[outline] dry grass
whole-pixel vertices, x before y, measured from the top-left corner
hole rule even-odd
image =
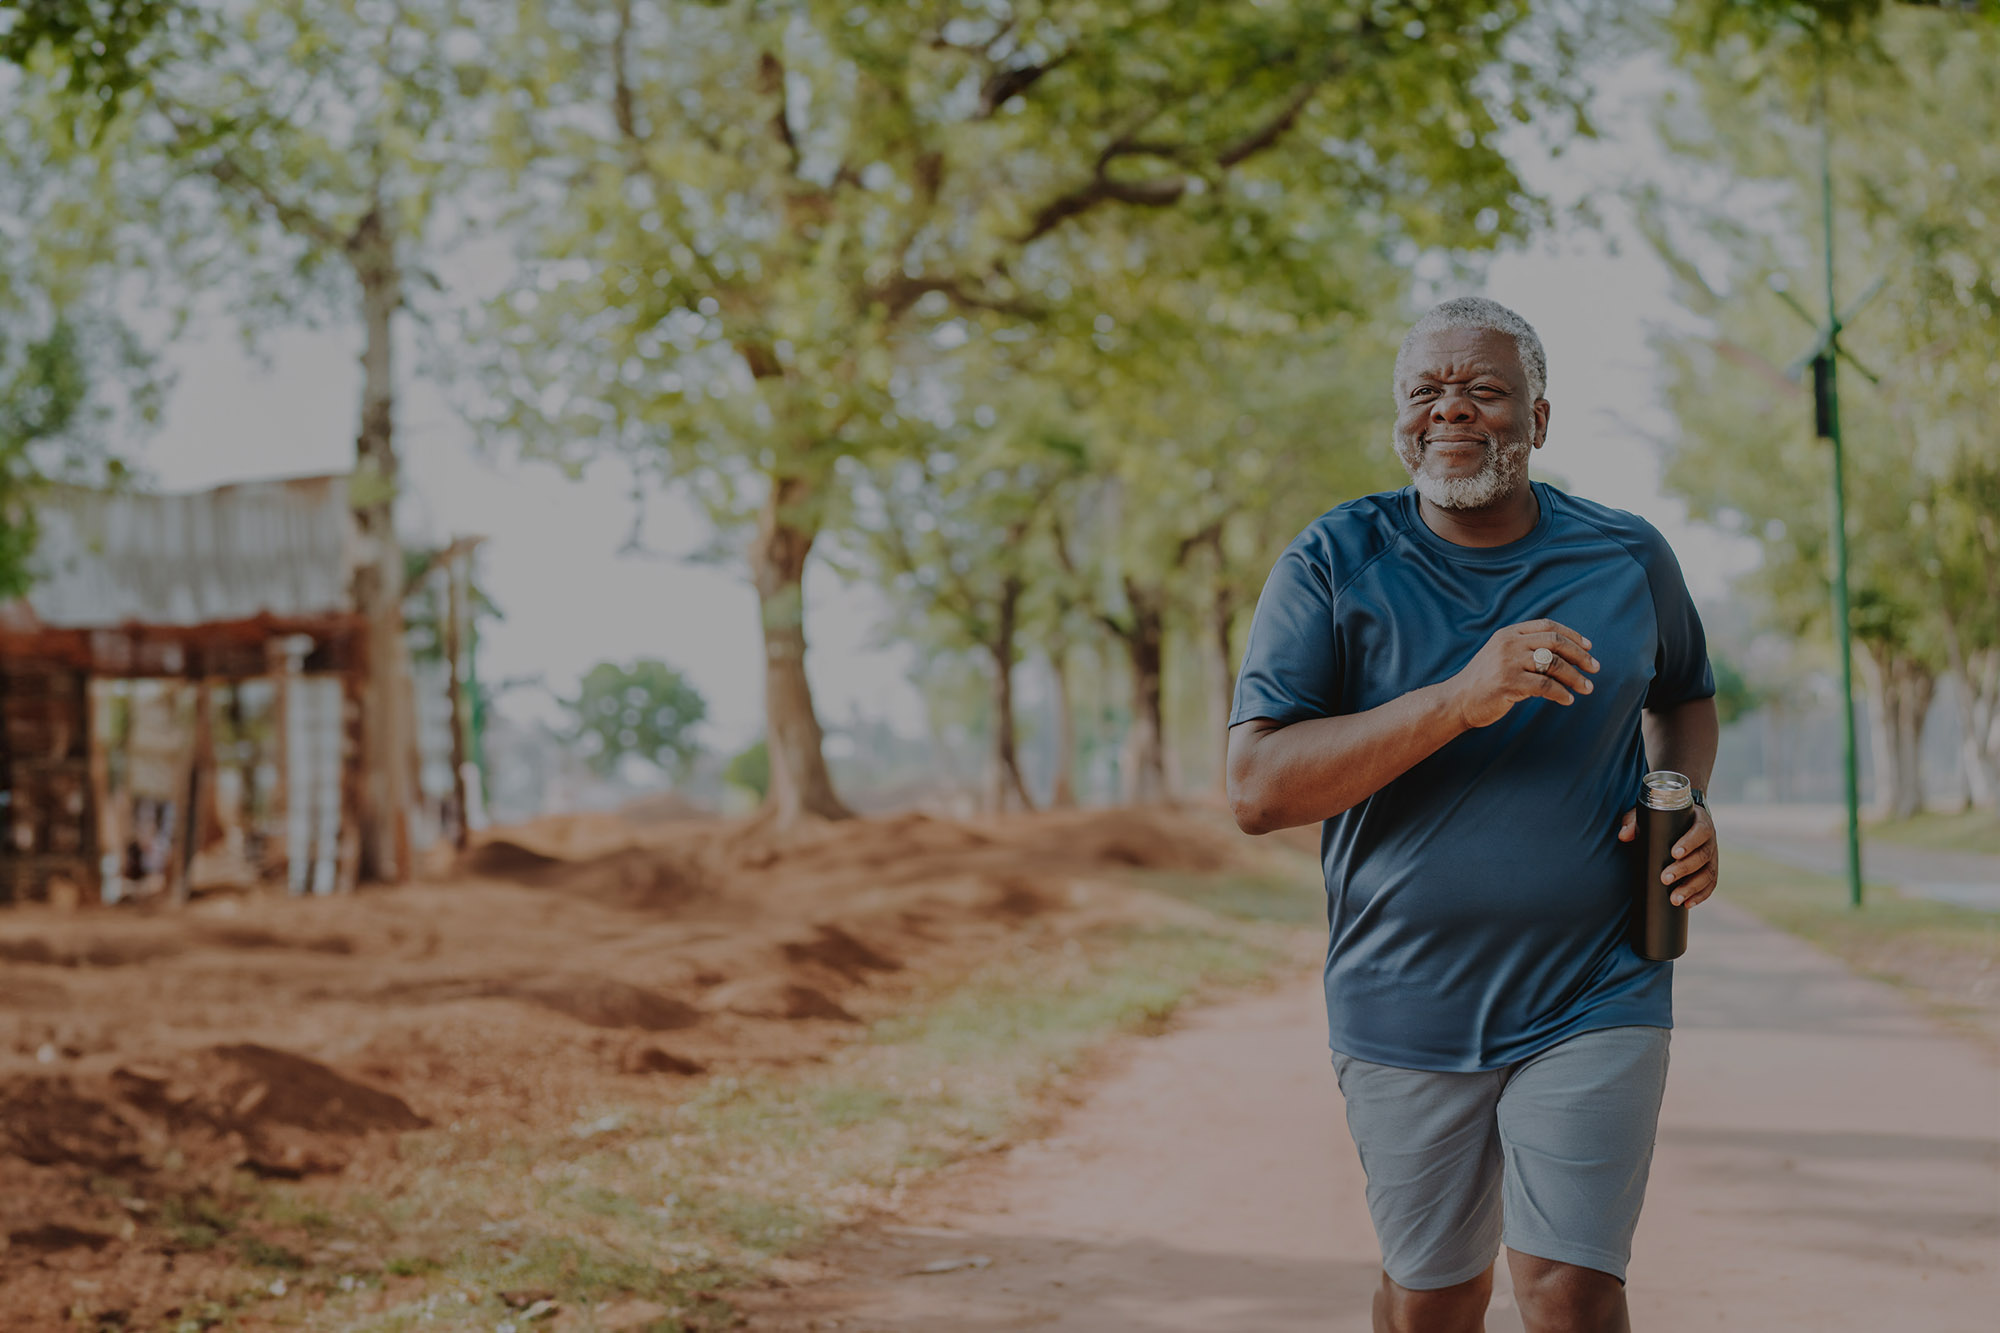
[[[1267,920],[1294,914],[1271,885],[1236,889],[1222,877],[1179,876],[1166,888],[1229,913],[1202,925],[1101,928],[1038,951],[1025,945],[865,1032],[821,1064],[693,1084],[680,1102],[589,1106],[565,1132],[530,1136],[515,1128],[466,1121],[403,1137],[396,1174],[374,1177],[375,1194],[340,1193],[338,1183],[254,1184],[245,1179],[187,1221],[191,1241],[232,1248],[242,1280],[210,1306],[185,1312],[181,1329],[283,1326],[374,1333],[426,1330],[643,1329],[650,1333],[689,1333],[732,1326],[734,1316],[717,1293],[760,1274],[851,1220],[896,1207],[905,1191],[935,1168],[1033,1131],[1053,1086],[1112,1034],[1156,1029],[1194,996],[1254,983],[1297,949],[1298,932]],[[549,1322],[524,1316],[540,1300]]]
[[[1981,809],[1952,813],[1927,812],[1904,820],[1876,823],[1868,826],[1868,836],[1907,845],[1932,849],[2000,855],[2000,813]]]

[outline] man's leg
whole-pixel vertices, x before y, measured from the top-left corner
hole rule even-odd
[[[1497,1107],[1498,1132],[1505,1158],[1505,1238],[1518,1301],[1528,1333],[1625,1333],[1630,1327],[1622,1285],[1649,1173],[1668,1062],[1668,1031],[1634,1026],[1582,1033],[1512,1068]]]
[[[1501,1151],[1494,1109],[1505,1079],[1504,1072],[1440,1073],[1373,1064],[1338,1054],[1333,1058],[1346,1106],[1349,1127],[1367,1177],[1367,1203],[1383,1253],[1384,1277],[1373,1304],[1375,1333],[1481,1333],[1502,1227]]]
[[[1384,1273],[1373,1303],[1373,1333],[1484,1333],[1484,1314],[1490,1303],[1494,1269],[1490,1267],[1472,1279],[1442,1289],[1424,1290],[1405,1289]]]
[[[1609,1273],[1508,1250],[1509,1267],[1514,1280],[1515,1299],[1529,1333],[1630,1333],[1631,1328],[1623,1283]]]

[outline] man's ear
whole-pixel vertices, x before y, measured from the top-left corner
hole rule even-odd
[[[1535,428],[1532,440],[1533,447],[1537,449],[1542,448],[1546,441],[1551,409],[1550,403],[1544,398],[1540,398],[1535,401],[1532,409],[1535,422]]]

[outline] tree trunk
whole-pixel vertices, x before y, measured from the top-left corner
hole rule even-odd
[[[1127,740],[1127,799],[1135,804],[1164,801],[1168,795],[1163,740],[1163,690],[1164,614],[1163,599],[1143,589],[1127,577],[1125,587],[1129,609],[1129,622],[1115,627],[1125,645],[1132,678],[1131,727]]]
[[[1878,818],[1905,819],[1921,811],[1925,805],[1920,742],[1935,683],[1934,674],[1916,660],[1891,648],[1869,644],[1860,659],[1870,698],[1870,723],[1875,775],[1874,811]]]
[[[1235,672],[1231,641],[1231,627],[1235,611],[1234,599],[1228,587],[1222,582],[1218,570],[1218,578],[1210,600],[1208,632],[1209,662],[1212,681],[1210,735],[1217,746],[1216,783],[1218,790],[1227,795],[1227,735],[1235,688]]]
[[[1961,712],[1960,762],[1966,784],[1967,804],[1990,810],[2000,807],[2000,650],[1991,649],[1967,655],[1955,622],[1948,614],[1943,617],[1949,668],[1958,688]]]
[[[1966,775],[1969,802],[1985,810],[2000,809],[2000,648],[1973,655],[1959,681],[1966,716],[1961,745],[1961,757]]]
[[[785,825],[807,815],[837,820],[853,816],[836,792],[823,755],[823,733],[815,712],[805,665],[803,574],[816,532],[799,520],[799,507],[809,496],[809,484],[798,478],[773,479],[750,550],[751,571],[759,602],[765,652],[766,719],[771,778],[764,809]]]
[[[1015,643],[1019,603],[1023,589],[1019,576],[1009,576],[1002,585],[994,637],[987,645],[993,668],[993,745],[989,800],[992,810],[1004,813],[1010,801],[1017,801],[1020,809],[1031,811],[1036,809],[1019,768],[1013,698],[1013,670],[1016,658]]]
[[[401,275],[384,205],[379,199],[348,240],[347,254],[361,289],[365,331],[362,403],[352,501],[362,539],[363,559],[354,577],[354,601],[366,620],[366,679],[360,694],[362,777],[359,805],[360,875],[366,879],[395,882],[409,875],[410,861],[408,815],[414,791],[414,698],[402,610],[404,591],[403,554],[393,521],[399,470],[394,437],[394,318],[402,303]]]
[[[1074,775],[1077,742],[1073,700],[1070,683],[1067,639],[1059,636],[1051,640],[1048,653],[1054,688],[1055,720],[1055,757],[1050,803],[1053,808],[1073,808],[1076,803]]]

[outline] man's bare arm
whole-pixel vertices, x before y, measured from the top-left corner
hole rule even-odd
[[[1585,637],[1553,620],[1538,620],[1497,630],[1468,665],[1448,680],[1417,689],[1366,712],[1282,724],[1258,717],[1231,728],[1227,758],[1229,798],[1238,824],[1245,832],[1258,833],[1322,821],[1361,802],[1465,731],[1493,724],[1524,699],[1544,698],[1566,707],[1593,689],[1586,675],[1599,669]],[[1547,647],[1556,657],[1546,673],[1532,666],[1533,650]]]

